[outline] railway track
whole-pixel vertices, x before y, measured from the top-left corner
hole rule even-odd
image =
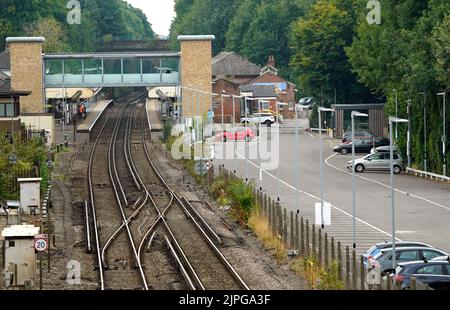
[[[250,289],[219,250],[221,239],[186,199],[179,197],[172,189],[162,176],[150,155],[149,148],[154,144],[147,139],[151,136],[145,106],[137,96],[127,104],[112,108],[100,130],[91,152],[88,178],[92,219],[94,224],[93,239],[95,240],[100,288],[127,289],[189,289],[193,290],[216,289]],[[109,144],[99,143],[109,139]],[[106,172],[109,182],[105,182]]]

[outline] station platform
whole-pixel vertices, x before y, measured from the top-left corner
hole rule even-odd
[[[148,99],[146,103],[146,109],[152,132],[162,132],[164,127],[160,116],[160,110],[161,108],[158,100],[154,99]]]
[[[78,123],[78,127],[77,131],[79,132],[90,133],[92,129],[95,125],[98,120],[101,116],[104,111],[113,103],[113,100],[102,100],[97,102],[90,105],[87,109],[87,115],[86,119],[80,120]]]

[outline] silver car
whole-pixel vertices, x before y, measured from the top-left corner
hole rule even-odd
[[[390,171],[390,153],[376,153],[374,154],[370,154],[362,158],[355,160],[355,171],[359,173],[363,173],[365,171]],[[394,162],[393,171],[396,175],[402,172],[404,168],[403,161],[400,154],[395,153],[393,158]],[[347,168],[352,171],[352,161],[347,162]]]
[[[431,260],[437,257],[448,255],[448,254],[440,250],[434,248],[422,247],[400,247],[396,249],[396,262],[399,263],[406,262],[423,260],[424,259]],[[382,250],[372,258],[380,263],[381,267],[381,272],[393,272],[392,263],[392,248],[388,248]]]

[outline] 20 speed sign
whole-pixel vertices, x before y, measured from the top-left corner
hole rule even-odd
[[[37,238],[34,243],[34,247],[37,252],[44,252],[46,251],[48,247],[48,243],[47,239],[43,238]]]

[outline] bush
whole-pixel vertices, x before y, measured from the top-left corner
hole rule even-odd
[[[252,211],[254,198],[253,193],[252,186],[247,184],[241,180],[232,180],[230,184],[226,191],[232,202],[233,207],[237,208],[241,213],[243,220],[247,223]]]

